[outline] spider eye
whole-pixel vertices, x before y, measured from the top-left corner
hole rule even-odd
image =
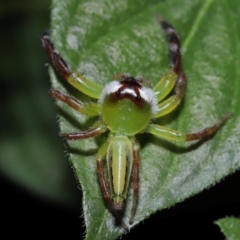
[[[119,90],[115,92],[116,97],[119,97],[120,95],[120,91]]]
[[[137,102],[138,101],[141,101],[142,99],[142,98],[139,93],[136,97]]]

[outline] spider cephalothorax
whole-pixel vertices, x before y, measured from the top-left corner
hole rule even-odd
[[[142,86],[139,81],[130,76],[124,75],[124,80],[119,82],[120,81],[113,81],[107,84],[103,90],[101,95],[99,101],[101,108],[101,115],[103,121],[111,132],[121,135],[123,133],[128,136],[132,136],[140,132],[145,129],[151,119],[158,108],[157,105],[157,100],[155,94],[152,89]]]
[[[185,93],[186,79],[184,72],[182,70],[181,61],[180,42],[177,33],[171,25],[159,16],[157,18],[161,25],[165,33],[169,45],[170,67],[170,71],[166,73],[153,89],[149,80],[143,77],[135,78],[125,74],[116,74],[114,79],[121,79],[121,81],[114,80],[107,84],[104,88],[80,74],[73,72],[55,50],[53,44],[50,42],[49,35],[45,33],[42,38],[42,44],[48,55],[52,66],[73,86],[83,93],[94,99],[99,101],[84,103],[55,89],[50,89],[50,94],[55,98],[64,102],[82,114],[89,116],[99,116],[99,119],[92,128],[86,131],[74,133],[62,133],[59,135],[69,140],[76,140],[94,137],[106,131],[109,131],[109,136],[106,142],[101,146],[96,155],[97,167],[97,171],[101,188],[105,201],[112,212],[117,218],[121,218],[119,212],[123,212],[131,175],[133,183],[133,203],[130,221],[132,223],[135,214],[137,203],[139,184],[139,167],[140,159],[139,155],[140,147],[135,137],[136,134],[147,132],[163,139],[177,141],[188,141],[202,138],[213,133],[230,117],[230,113],[224,116],[219,122],[196,133],[185,134],[164,126],[161,126],[153,123],[152,119],[161,117],[173,111],[180,103]],[[103,160],[106,159],[107,165],[107,173],[106,175]],[[171,91],[175,93],[169,97],[168,96]]]

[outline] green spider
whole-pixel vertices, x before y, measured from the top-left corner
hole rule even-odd
[[[116,218],[121,220],[122,213],[123,214],[131,176],[133,183],[133,204],[129,223],[132,224],[136,210],[139,186],[139,168],[140,158],[139,156],[140,146],[135,137],[136,134],[146,132],[167,140],[180,141],[190,141],[202,138],[215,132],[231,115],[230,113],[226,114],[219,122],[198,132],[194,133],[185,134],[167,127],[158,125],[153,123],[153,119],[159,118],[173,111],[179,104],[184,97],[186,84],[186,78],[181,65],[180,41],[174,28],[160,16],[156,16],[162,27],[169,45],[170,65],[170,71],[166,73],[152,90],[149,79],[141,77],[135,78],[126,74],[116,74],[113,79],[121,79],[109,82],[105,87],[100,86],[82,75],[71,70],[57,52],[51,42],[47,33],[41,37],[42,45],[46,52],[54,69],[78,90],[90,97],[97,100],[92,102],[84,103],[55,89],[50,89],[50,94],[55,98],[65,103],[82,114],[89,116],[99,116],[98,120],[93,127],[86,131],[73,133],[61,133],[60,136],[70,140],[79,140],[97,136],[109,130],[109,135],[107,140],[99,149],[96,156],[97,168],[97,172],[103,196],[109,209]],[[105,174],[103,159],[106,158],[107,168],[107,174]],[[173,90],[174,94],[168,98],[166,98]]]

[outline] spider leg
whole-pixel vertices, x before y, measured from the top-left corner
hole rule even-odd
[[[104,158],[107,152],[108,144],[110,143],[106,142],[100,147],[100,148],[97,153],[96,159],[97,163],[97,171],[100,184],[103,195],[105,201],[109,207],[112,207],[112,200],[110,191],[108,187],[104,172],[104,167],[102,159]]]
[[[177,76],[174,72],[171,71],[164,74],[164,75],[158,83],[154,88],[154,92],[156,93],[157,101],[159,102],[161,101],[171,92],[175,85],[176,84]]]
[[[77,89],[87,95],[93,98],[98,99],[100,94],[102,91],[102,87],[78,73],[73,72],[67,65],[66,63],[60,56],[55,49],[53,44],[50,40],[49,34],[45,32],[42,37],[41,39],[42,45],[46,52],[49,58],[51,64],[58,73],[63,77],[72,85]]]
[[[119,214],[114,208],[110,190],[109,189],[105,175],[104,165],[103,163],[103,159],[107,153],[109,142],[105,142],[100,148],[97,153],[96,159],[97,165],[97,171],[98,177],[100,184],[101,189],[106,205],[107,203],[108,208],[116,218],[121,224],[123,228],[127,231],[129,231],[128,227],[126,225],[122,220],[120,215]]]
[[[174,87],[175,94],[171,97],[163,102],[158,104],[158,111],[153,118],[157,118],[165,115],[174,110],[178,106],[182,99],[185,93],[186,80],[186,76],[182,70],[182,66],[181,49],[180,51],[181,46],[179,38],[174,28],[160,16],[158,14],[157,18],[161,25],[165,33],[167,40],[169,44],[169,50],[170,66],[172,70],[171,72],[165,74],[163,77],[155,87],[154,90],[156,94],[158,102],[162,101],[171,91]]]
[[[98,123],[97,126],[94,127],[85,131],[72,133],[60,133],[59,136],[64,138],[68,140],[76,140],[85,139],[97,136],[106,131],[106,128],[104,124],[100,123]]]
[[[179,104],[181,100],[176,96],[178,95],[174,95],[169,98],[165,100],[159,104],[158,105],[158,110],[156,114],[155,114],[153,118],[158,118],[167,114],[173,111]]]
[[[136,142],[134,142],[133,145],[133,174],[133,204],[132,208],[131,215],[129,222],[131,225],[133,222],[133,221],[136,211],[138,197],[139,183],[139,170],[140,158],[139,153],[140,147],[138,143]]]
[[[64,94],[59,91],[51,88],[49,92],[51,96],[61,101],[66,103],[67,105],[81,113],[88,116],[95,116],[99,114],[99,105],[96,103],[83,103],[75,98]]]
[[[230,113],[228,113],[218,122],[216,124],[209,127],[207,127],[200,131],[195,133],[187,133],[189,134],[182,133],[178,131],[171,129],[167,127],[154,124],[149,124],[149,126],[147,128],[146,132],[152,133],[152,134],[164,139],[168,140],[177,141],[190,141],[200,139],[207,136],[212,134],[217,131],[218,128],[223,124],[230,118],[232,114]]]
[[[144,85],[149,88],[151,88],[151,81],[149,79],[142,77],[136,77],[136,79],[135,77],[136,81]]]
[[[186,77],[183,71],[182,70],[181,46],[179,38],[177,33],[173,26],[166,21],[159,15],[158,14],[157,19],[161,25],[164,32],[169,45],[169,54],[170,66],[173,72],[177,75],[177,79],[174,91],[180,100],[182,99],[185,93],[186,81]]]

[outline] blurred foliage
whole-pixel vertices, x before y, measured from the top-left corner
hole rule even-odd
[[[63,154],[64,148],[62,143],[57,136],[58,128],[56,122],[56,109],[52,100],[48,94],[50,86],[47,68],[45,64],[47,61],[45,54],[41,47],[40,38],[43,31],[47,28],[49,28],[50,0],[38,1],[29,0],[21,1],[15,0],[13,1],[0,1],[0,8],[0,86],[1,93],[0,144],[0,170],[3,175],[32,192],[34,192],[43,197],[67,204],[75,204],[79,199],[80,192],[77,189],[77,185],[68,160]]]

